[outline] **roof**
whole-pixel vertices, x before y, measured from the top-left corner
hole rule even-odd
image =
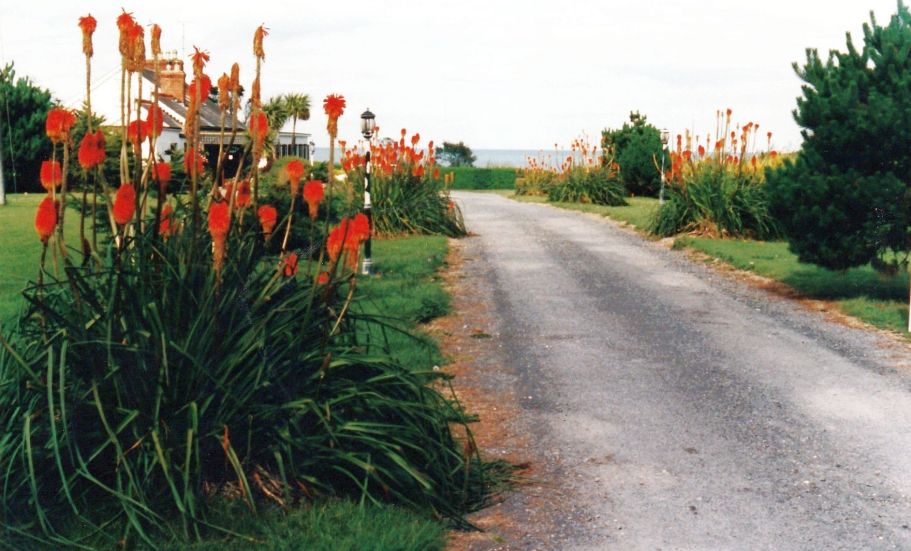
[[[159,103],[165,108],[176,114],[178,118],[170,116],[166,111],[164,121],[167,125],[182,128],[187,115],[187,106],[179,99],[168,96],[159,95]],[[200,129],[220,129],[221,125],[221,112],[216,101],[209,97],[207,97],[200,110]],[[142,74],[145,79],[154,85],[155,81],[155,72],[149,69],[144,69]]]

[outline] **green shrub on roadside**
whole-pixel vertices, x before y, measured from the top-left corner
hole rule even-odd
[[[824,57],[815,49],[807,49],[805,64],[794,64],[795,73],[803,82],[794,115],[804,137],[797,159],[769,177],[769,190],[774,214],[778,219],[793,251],[802,260],[837,271],[870,263],[886,271],[896,271],[905,261],[896,261],[892,254],[908,252],[911,226],[911,193],[908,186],[911,169],[911,89],[908,84],[911,77],[911,13],[904,2],[899,2],[897,11],[885,26],[873,19],[865,25],[861,44],[855,44],[848,34],[845,51],[832,50]]]
[[[647,121],[647,117],[636,112],[630,112],[630,123],[625,123],[621,129],[607,129],[602,132],[602,146],[606,161],[609,157],[620,166],[619,180],[630,193],[634,195],[657,196],[660,188],[660,171],[656,170],[656,163],[660,166],[661,157],[664,153],[662,147],[659,130]]]

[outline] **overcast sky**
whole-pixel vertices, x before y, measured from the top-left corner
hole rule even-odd
[[[552,149],[554,143],[564,144],[584,132],[595,138],[602,128],[622,125],[630,110],[641,110],[655,125],[677,132],[689,126],[699,134],[714,126],[715,109],[731,107],[738,122],[753,121],[774,132],[778,149],[798,148],[801,136],[791,114],[801,86],[790,65],[805,58],[804,48],[843,49],[847,30],[859,41],[871,9],[884,24],[896,9],[895,0],[566,0],[559,2],[476,0],[398,1],[257,1],[248,3],[157,0],[153,2],[122,2],[140,23],[162,25],[162,47],[188,53],[194,44],[212,53],[208,71],[214,80],[237,60],[247,86],[253,77],[252,34],[261,22],[269,29],[263,75],[263,97],[293,91],[311,94],[314,118],[303,125],[321,147],[326,145],[322,98],[329,93],[345,94],[349,108],[340,122],[340,137],[357,138],[358,115],[368,106],[376,115],[383,135],[396,134],[402,126],[439,142],[463,140],[474,148]],[[78,16],[90,13],[98,19],[93,70],[96,106],[104,102],[116,113],[119,59],[115,20],[121,4],[96,1],[0,0],[0,62],[14,61],[18,76],[27,75],[68,105],[79,106],[85,87]]]

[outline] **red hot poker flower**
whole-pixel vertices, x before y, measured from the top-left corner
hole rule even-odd
[[[358,243],[365,241],[370,236],[370,225],[369,220],[366,215],[362,213],[358,213],[352,219],[349,231],[350,233],[350,238]]]
[[[250,204],[251,198],[251,188],[249,180],[243,180],[237,187],[235,201],[235,205],[239,208],[245,208]]]
[[[330,119],[338,119],[344,112],[346,105],[346,99],[341,95],[335,94],[331,94],[324,99],[324,111]]]
[[[163,189],[170,180],[172,173],[171,167],[169,163],[162,162],[158,162],[154,164],[152,172],[152,177],[158,182],[161,189]]]
[[[263,46],[263,41],[264,37],[268,35],[268,30],[261,24],[256,30],[254,34],[253,44],[253,48],[254,56],[263,60],[265,56]]]
[[[93,51],[92,36],[96,29],[97,25],[96,19],[90,14],[86,16],[80,17],[78,25],[82,31],[83,41],[83,53],[89,57],[93,56]]]
[[[346,99],[341,95],[335,94],[331,94],[324,99],[324,110],[328,118],[327,127],[330,136],[335,137],[337,134],[337,123],[338,119],[343,113],[346,106]]]
[[[62,180],[62,172],[60,162],[47,160],[42,162],[40,170],[40,180],[43,187],[49,192],[60,185]]]
[[[283,273],[285,277],[292,277],[296,275],[298,270],[298,256],[296,253],[292,252],[283,259],[282,264],[283,269]]]
[[[230,215],[228,210],[228,206],[226,202],[217,202],[210,205],[208,216],[208,224],[210,233],[214,240],[227,238],[226,237],[230,227]]]
[[[217,82],[218,96],[218,102],[219,108],[223,111],[227,110],[230,105],[229,93],[231,88],[230,85],[230,77],[224,72]]]
[[[158,231],[161,236],[165,238],[169,237],[173,233],[172,218],[173,209],[170,204],[165,204],[162,210],[160,223]]]
[[[41,241],[45,244],[53,232],[57,223],[57,207],[51,197],[47,196],[42,200],[37,209],[35,221],[35,228]]]
[[[123,57],[127,57],[130,55],[131,33],[132,30],[137,24],[131,14],[122,10],[116,21],[119,32],[119,50]]]
[[[74,125],[76,119],[74,114],[65,108],[52,108],[48,113],[46,120],[46,132],[51,141],[55,143],[64,142],[68,140],[71,127]]]
[[[257,212],[258,217],[266,239],[268,239],[272,232],[277,222],[277,210],[270,205],[262,205]]]
[[[291,195],[295,196],[297,193],[300,181],[304,174],[305,168],[302,162],[298,159],[294,159],[286,165],[286,171],[290,180],[291,188]]]
[[[193,168],[193,162],[194,156],[196,161],[196,171],[198,175],[203,173],[205,169],[206,159],[201,153],[189,151],[185,154],[184,163],[184,167],[187,175],[191,175]]]
[[[321,271],[318,275],[316,279],[316,283],[319,285],[324,285],[328,283],[329,283],[329,276],[328,272],[324,271]]]
[[[196,103],[196,91],[198,85],[199,87],[199,98],[201,102],[205,102],[211,91],[212,86],[210,77],[202,73],[202,76],[198,79],[194,78],[188,87],[188,93],[190,103]]]
[[[138,120],[130,122],[127,128],[127,136],[129,141],[137,148],[147,137],[148,131],[145,121]]]
[[[310,218],[314,220],[316,219],[318,212],[318,208],[324,197],[324,188],[322,182],[318,180],[311,180],[304,185],[303,194],[304,198],[308,205]]]
[[[124,225],[130,222],[135,212],[136,193],[132,184],[126,181],[117,191],[113,207],[113,211],[115,222],[120,225]]]
[[[227,202],[218,202],[212,204],[209,209],[208,218],[208,222],[209,230],[213,240],[214,248],[213,254],[215,271],[220,271],[222,267],[225,253],[225,242],[230,226],[230,214]]]
[[[162,51],[160,46],[161,28],[158,24],[153,24],[150,31],[151,39],[151,47],[153,56],[157,56],[161,55]]]
[[[200,50],[198,47],[194,46],[194,52],[191,56],[194,72],[195,75],[201,74],[206,64],[210,59],[208,52],[204,50]]]
[[[417,133],[411,137],[411,141],[412,147],[416,146],[418,142],[419,144],[420,139],[420,135],[421,134]]]
[[[81,167],[85,170],[89,170],[101,164],[105,159],[105,139],[104,134],[100,129],[93,133],[86,133],[83,138],[78,151],[78,161]]]
[[[147,117],[145,122],[148,135],[152,138],[156,138],[161,135],[163,128],[163,112],[161,108],[154,104],[150,104],[148,107]]]

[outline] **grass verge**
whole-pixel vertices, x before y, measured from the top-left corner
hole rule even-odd
[[[907,306],[908,278],[906,273],[889,276],[881,274],[868,265],[839,272],[832,271],[810,264],[799,263],[795,255],[789,251],[787,243],[780,241],[728,240],[686,236],[676,238],[675,248],[689,247],[725,262],[739,269],[751,272],[784,283],[806,298],[831,301],[845,313],[877,327],[894,331],[907,335]]]

